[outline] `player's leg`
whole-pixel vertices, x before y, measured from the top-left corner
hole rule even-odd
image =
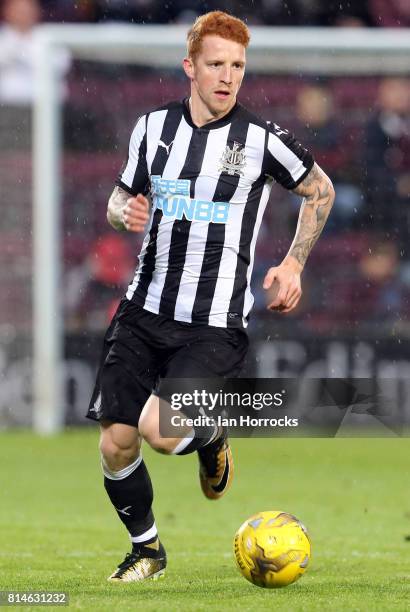
[[[192,379],[209,378],[216,379],[233,378],[239,375],[242,369],[249,345],[248,337],[245,331],[241,329],[222,329],[209,327],[197,331],[186,347],[182,348],[170,365],[166,373],[166,378],[172,378],[176,376],[176,372],[180,372],[179,376]],[[232,483],[234,471],[234,465],[231,448],[228,441],[227,428],[219,428],[218,434],[196,447],[188,443],[185,452],[198,451],[200,484],[203,494],[210,500],[220,499],[226,492]]]
[[[168,401],[159,397],[155,394],[151,394],[147,401],[141,414],[138,426],[140,434],[151,447],[158,452],[165,454],[189,454],[208,444],[217,437],[220,432],[219,428],[215,425],[201,426],[201,437],[195,434],[194,428],[187,426],[178,426],[178,437],[164,437],[161,435],[160,418],[164,424],[171,423],[171,418],[174,417],[186,418],[187,415],[173,409]]]
[[[154,519],[151,508],[153,497],[152,485],[140,451],[140,437],[136,427],[104,420],[101,424],[100,448],[102,468],[104,476],[104,485],[108,495],[120,519],[124,524],[130,536],[131,542],[138,542],[155,538],[157,534]]]
[[[154,394],[150,396],[141,415],[139,426],[141,433],[154,449],[170,454],[184,455],[198,450],[200,483],[204,495],[209,499],[219,499],[227,490],[232,482],[234,465],[226,429],[211,425],[201,426],[199,433],[197,428],[179,428],[179,438],[162,438],[160,434],[159,421],[160,410],[164,422],[170,423],[170,414],[176,414],[170,406],[166,380],[176,378],[183,379],[222,378],[239,376],[248,348],[247,334],[242,330],[221,329],[203,327],[199,329],[181,329],[185,343],[167,363],[161,374],[161,380]],[[200,411],[186,413],[184,409],[186,416],[195,418]],[[161,396],[161,403],[157,396]]]
[[[132,545],[132,552],[127,555],[124,561],[110,577],[111,581],[121,581],[125,582],[158,577],[163,573],[166,563],[165,551],[159,540],[156,526],[152,510],[153,492],[150,477],[141,455],[141,438],[136,427],[120,423],[114,423],[107,421],[102,421],[101,426],[100,448],[104,478],[104,485],[108,495],[120,519],[124,524],[129,534]]]
[[[100,445],[105,489],[119,517],[126,527],[132,542],[132,550],[109,579],[114,580],[131,581],[158,576],[164,569],[166,562],[165,552],[158,539],[154,518],[151,507],[153,496],[152,484],[140,451],[141,440],[137,427],[140,414],[154,384],[155,378],[155,356],[145,342],[140,339],[128,326],[121,325],[117,319],[109,329],[106,335],[103,353],[95,387],[87,416],[101,423],[101,438]]]
[[[153,394],[146,403],[139,422],[139,430],[142,436],[153,449],[164,454],[184,455],[198,451],[200,470],[199,474],[201,487],[204,494],[208,499],[220,499],[228,489],[232,481],[234,468],[231,449],[228,442],[226,429],[219,427],[215,424],[202,426],[200,434],[193,427],[178,427],[178,438],[162,437],[160,431],[160,413],[164,423],[171,423],[171,417],[176,415],[168,401]],[[197,416],[192,414],[188,416]]]

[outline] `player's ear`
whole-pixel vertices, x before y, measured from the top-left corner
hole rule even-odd
[[[194,78],[194,65],[192,60],[190,57],[186,57],[183,61],[183,67],[184,71],[188,78],[192,81]]]

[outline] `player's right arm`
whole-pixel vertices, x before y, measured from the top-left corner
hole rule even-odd
[[[117,185],[113,191],[108,203],[107,216],[107,220],[113,228],[119,231],[123,231],[142,232],[144,229],[149,217],[149,202],[147,198],[141,194],[133,196],[129,193]]]
[[[143,232],[149,217],[149,200],[143,194],[149,193],[149,176],[146,159],[147,141],[146,128],[147,118],[144,116],[139,118],[132,133],[129,145],[127,160],[116,181],[116,185],[108,203],[107,218],[112,227],[119,231]]]

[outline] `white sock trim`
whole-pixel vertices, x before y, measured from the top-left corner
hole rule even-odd
[[[215,422],[214,427],[214,431],[211,438],[200,448],[202,448],[210,444],[216,440],[219,437],[220,433],[220,429],[219,427]]]
[[[106,477],[111,480],[122,480],[129,476],[133,471],[138,468],[142,461],[142,455],[139,455],[134,462],[122,469],[118,471],[113,471],[109,469],[103,457],[102,456],[101,463],[103,472]]]
[[[131,533],[130,535],[130,539],[132,543],[140,543],[148,540],[151,539],[157,535],[157,530],[155,522],[154,522],[153,526],[148,530],[142,534],[138,536],[131,536]]]
[[[190,443],[194,438],[195,434],[194,428],[193,430],[192,428],[188,435],[179,442],[172,452],[172,454],[177,454],[183,451]]]

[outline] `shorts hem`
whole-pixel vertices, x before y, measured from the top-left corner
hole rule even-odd
[[[138,428],[138,422],[133,421],[125,418],[118,417],[114,415],[105,415],[101,414],[100,416],[94,416],[87,414],[86,413],[85,417],[96,422],[106,421],[110,421],[113,423],[117,423],[129,425]]]

